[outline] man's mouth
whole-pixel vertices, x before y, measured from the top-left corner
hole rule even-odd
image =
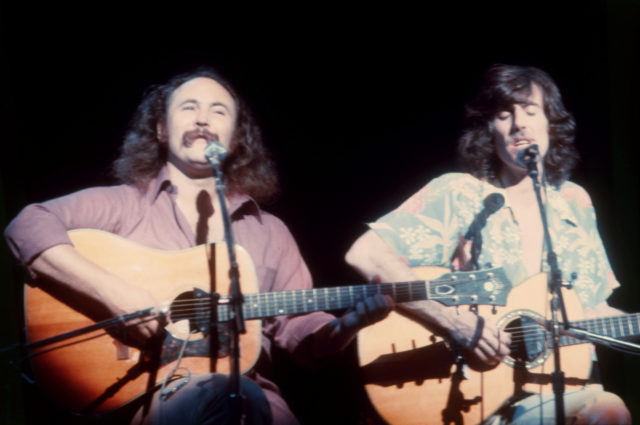
[[[529,138],[517,138],[511,143],[516,147],[523,147],[531,145],[533,143],[533,139]]]

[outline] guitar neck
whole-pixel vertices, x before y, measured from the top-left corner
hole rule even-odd
[[[396,303],[425,300],[430,298],[428,291],[428,283],[423,281],[332,287],[274,292],[263,292],[244,295],[243,312],[245,319],[258,319],[282,315],[304,314],[316,311],[327,311],[344,309],[352,307],[358,302],[376,294],[389,295]],[[223,303],[218,306],[218,321],[230,320],[229,306]],[[432,297],[437,295],[431,294]]]
[[[593,333],[614,338],[619,338],[640,335],[640,313],[633,313],[624,315],[601,318],[592,319],[570,322],[573,327],[581,328]],[[568,345],[580,343],[584,343],[586,341],[575,338],[566,336],[560,337],[560,345]]]
[[[498,268],[480,271],[445,273],[434,279],[403,282],[331,287],[301,290],[244,294],[243,314],[246,319],[258,319],[280,315],[304,314],[316,311],[326,311],[346,309],[354,306],[365,298],[379,294],[391,296],[395,303],[404,303],[413,301],[434,300],[449,306],[467,304],[505,305],[507,295],[511,288],[511,284],[506,278],[502,269]],[[227,298],[220,300],[217,317],[219,321],[228,321],[231,316]],[[415,269],[419,278],[425,272]]]

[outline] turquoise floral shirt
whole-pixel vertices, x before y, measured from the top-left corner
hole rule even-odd
[[[464,249],[462,237],[467,231],[474,218],[483,208],[483,200],[492,193],[501,193],[505,199],[505,205],[489,217],[482,231],[482,251],[477,262],[481,266],[503,267],[514,287],[528,278],[523,261],[519,226],[513,214],[504,190],[467,174],[449,173],[434,179],[396,209],[369,225],[411,266],[439,265],[464,269],[464,264],[459,263],[460,249]],[[604,302],[619,284],[612,271],[597,229],[595,213],[589,196],[583,188],[571,182],[566,182],[559,186],[547,186],[546,190],[548,222],[552,241],[564,279],[569,281],[573,272],[577,274],[574,286],[587,316],[596,305]],[[545,246],[542,258],[541,271],[549,271]]]

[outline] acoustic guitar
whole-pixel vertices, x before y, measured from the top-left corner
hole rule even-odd
[[[550,317],[546,274],[540,273],[512,289],[505,307],[478,307],[478,313],[500,330],[512,333],[511,354],[492,370],[481,372],[460,364],[445,342],[414,322],[393,312],[385,319],[360,331],[358,335],[359,362],[368,396],[380,416],[390,425],[409,425],[478,424],[498,409],[506,400],[518,398],[525,391],[533,393],[553,392],[550,378],[554,368],[551,335],[545,324]],[[563,296],[571,326],[583,329],[593,333],[616,338],[640,335],[640,314],[633,314],[584,320],[582,308],[575,291],[563,288]],[[565,375],[566,391],[586,385],[591,374],[592,360],[592,347],[583,340],[561,334],[559,339],[561,368]]]
[[[45,346],[36,342],[94,325],[93,321],[67,305],[55,291],[56,285],[33,287],[25,284],[25,309],[28,341],[39,348],[28,354],[36,382],[60,405],[73,412],[89,414],[100,413],[117,408],[157,387],[175,367],[180,351],[185,350],[179,366],[190,373],[229,372],[229,363],[217,360],[229,355],[229,329],[226,323],[234,317],[228,303],[229,267],[226,244],[210,244],[179,251],[166,251],[150,249],[110,233],[96,230],[81,229],[68,232],[73,244],[87,258],[134,285],[146,289],[167,306],[167,332],[163,345],[153,352],[143,352],[123,344],[112,336],[117,329],[108,332],[98,330]],[[280,292],[258,292],[258,283],[251,259],[243,247],[235,246],[244,301],[242,308],[247,332],[240,336],[240,368],[244,373],[254,365],[261,350],[261,324],[260,319],[283,315],[303,314],[315,311],[347,309],[368,296],[380,293],[389,295],[398,303],[417,300],[434,299],[446,305],[475,304],[504,305],[511,286],[502,269],[493,269],[471,273],[446,273],[440,268],[429,273],[431,280],[409,282],[330,287]],[[220,297],[217,303],[212,303],[212,287]]]

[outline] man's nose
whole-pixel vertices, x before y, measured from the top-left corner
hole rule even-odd
[[[200,127],[204,126],[208,126],[209,124],[207,111],[200,110],[197,115],[196,118],[196,125]]]
[[[513,112],[513,121],[512,123],[513,131],[518,131],[526,128],[527,124],[527,115],[523,109],[516,105]]]

